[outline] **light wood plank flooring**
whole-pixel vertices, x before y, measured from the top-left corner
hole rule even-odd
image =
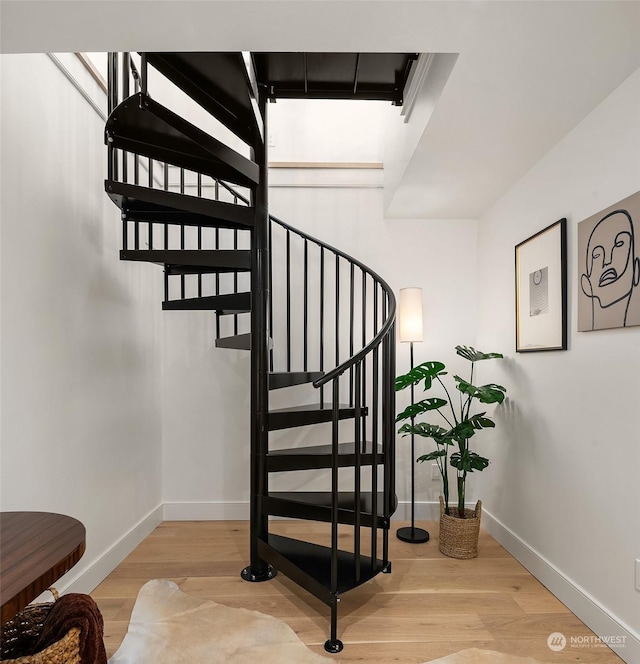
[[[396,539],[394,530],[407,522],[395,522],[390,542],[391,575],[380,574],[372,581],[342,596],[339,615],[339,637],[345,642],[345,650],[334,659],[339,662],[394,663],[421,663],[472,647],[537,658],[544,662],[614,663],[623,661],[605,646],[570,648],[556,654],[547,647],[547,636],[553,632],[562,632],[567,638],[593,636],[592,632],[486,533],[482,531],[477,559],[464,561],[449,559],[438,552],[438,523],[419,523],[430,531],[431,541],[425,544],[407,544]],[[175,581],[184,592],[231,606],[258,610],[286,621],[312,650],[325,655],[322,645],[328,636],[329,608],[281,575],[269,582],[253,584],[245,582],[238,576],[248,557],[248,523],[243,521],[164,522],[144,541],[92,592],[105,618],[105,640],[109,657],[118,648],[125,634],[134,602],[141,585],[153,578],[166,578]],[[276,520],[272,524],[274,533],[328,543],[328,524]],[[351,536],[349,527],[339,532],[345,549]]]

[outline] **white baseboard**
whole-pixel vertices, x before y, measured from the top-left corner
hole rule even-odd
[[[640,635],[622,621],[613,615],[592,596],[566,576],[549,561],[525,542],[520,537],[491,514],[483,509],[482,527],[525,567],[581,620],[606,642],[609,637],[621,637],[624,644],[610,646],[621,659],[629,664],[640,662]]]
[[[250,515],[249,501],[245,502],[164,502],[163,520],[168,521],[188,521],[211,520],[248,520]]]
[[[84,570],[74,574],[74,569],[54,584],[61,594],[69,592],[89,594],[93,590],[162,522],[163,508],[161,503],[145,516],[102,554],[89,564]],[[50,597],[45,599],[50,602]]]

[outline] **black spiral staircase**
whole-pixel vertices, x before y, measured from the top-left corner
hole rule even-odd
[[[269,215],[266,143],[267,101],[282,97],[382,99],[399,104],[414,54],[114,53],[109,55],[109,114],[105,134],[109,152],[106,192],[120,209],[123,227],[122,259],[155,263],[164,266],[164,310],[208,310],[215,312],[217,348],[244,349],[251,352],[251,515],[250,563],[241,575],[248,581],[266,581],[281,572],[331,607],[331,634],[324,648],[338,653],[343,647],[337,636],[337,607],[341,594],[392,568],[388,556],[389,519],[395,510],[394,465],[395,297],[386,282],[361,262]],[[149,93],[155,76],[170,81],[239,139],[237,151],[154,100]],[[330,523],[330,546],[283,537],[270,532],[270,515]],[[324,443],[286,449],[270,440],[270,432],[322,424],[328,429]],[[277,474],[304,471],[328,474],[328,491],[277,492]],[[280,409],[270,408],[271,392],[311,383],[317,390],[317,403]],[[349,530],[346,547],[338,548],[339,525]]]

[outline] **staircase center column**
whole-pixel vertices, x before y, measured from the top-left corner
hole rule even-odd
[[[268,168],[266,138],[267,134],[267,115],[266,90],[260,86],[260,98],[258,102],[264,125],[263,134],[265,141],[256,130],[252,157],[259,168],[259,182],[256,188],[253,203],[255,210],[255,222],[252,240],[251,301],[251,476],[250,519],[250,565],[242,571],[242,578],[249,581],[266,581],[276,576],[276,570],[261,559],[258,553],[259,538],[267,539],[267,516],[262,511],[262,498],[266,493],[267,485],[266,456],[268,448],[268,383],[269,357],[268,344],[270,332],[268,328],[268,313],[270,293],[269,274],[269,224],[268,199]]]

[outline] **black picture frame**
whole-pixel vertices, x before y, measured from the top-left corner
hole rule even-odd
[[[515,246],[516,353],[566,350],[568,346],[567,319],[567,220],[563,217]]]

